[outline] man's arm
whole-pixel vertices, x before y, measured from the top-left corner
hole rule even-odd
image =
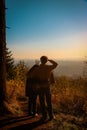
[[[52,63],[54,68],[56,68],[58,64],[58,63],[52,60],[48,59],[49,62]]]

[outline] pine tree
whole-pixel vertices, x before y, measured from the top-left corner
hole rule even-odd
[[[16,66],[16,80],[25,82],[26,78],[26,74],[28,70],[28,68],[25,64],[25,62],[20,60]]]
[[[12,56],[13,56],[12,51],[9,51],[9,48],[6,48],[6,66],[7,76],[7,80],[14,79],[15,77],[15,72],[16,74],[15,70],[14,59]]]

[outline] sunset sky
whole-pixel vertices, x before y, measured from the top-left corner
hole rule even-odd
[[[43,55],[47,55],[51,60],[51,58],[56,59],[60,59],[67,60],[67,59],[71,60],[75,59],[76,60],[84,58],[87,54],[87,0],[6,0],[6,7],[8,8],[6,11],[6,26],[10,27],[10,29],[6,28],[6,35],[7,47],[12,51],[14,59],[37,59]]]

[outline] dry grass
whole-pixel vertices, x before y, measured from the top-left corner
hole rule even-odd
[[[51,88],[52,92],[52,100],[54,112],[60,112],[60,111],[67,114],[70,114],[78,116],[79,115],[84,115],[82,114],[86,115],[87,113],[87,86],[86,88],[87,81],[81,78],[76,80],[74,80],[71,78],[66,77],[62,76],[63,77],[58,77],[56,80],[55,86],[54,84]],[[23,101],[27,100],[25,96],[25,83],[12,80],[7,82],[7,97],[10,108],[15,109],[16,113],[21,113],[20,104],[19,106],[19,101]]]

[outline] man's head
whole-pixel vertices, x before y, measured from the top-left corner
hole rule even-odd
[[[42,64],[45,64],[48,60],[47,56],[41,56],[40,60]]]

